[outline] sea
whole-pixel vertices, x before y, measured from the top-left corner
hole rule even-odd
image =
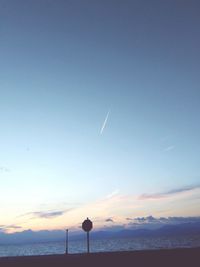
[[[90,252],[100,252],[123,251],[148,250],[155,249],[164,249],[179,248],[200,247],[200,235],[189,235],[185,236],[162,237],[134,238],[124,238],[102,239],[90,240]],[[63,240],[62,242],[49,242],[41,243],[9,245],[0,245],[0,257],[15,256],[37,255],[60,254],[64,254],[66,250],[66,244]],[[87,245],[86,240],[70,240],[68,246],[68,253],[72,254],[79,253],[87,253]]]

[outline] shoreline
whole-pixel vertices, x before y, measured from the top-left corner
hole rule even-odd
[[[58,267],[67,266],[109,266],[122,266],[125,264],[138,267],[139,266],[157,266],[161,267],[166,266],[173,267],[192,266],[200,266],[200,247],[195,248],[184,248],[168,249],[137,251],[103,252],[91,253],[87,254],[61,254],[49,255],[27,256],[4,257],[0,257],[0,266],[5,267],[17,266],[24,267],[33,267],[31,266],[42,267],[47,266],[49,267],[54,266]]]

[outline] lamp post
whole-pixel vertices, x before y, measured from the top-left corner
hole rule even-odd
[[[68,229],[66,229],[66,254],[68,254]]]

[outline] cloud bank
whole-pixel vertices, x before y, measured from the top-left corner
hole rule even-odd
[[[127,218],[126,217],[127,222],[128,222],[126,226],[129,228],[138,229],[138,228],[153,229],[159,228],[165,225],[175,225],[189,223],[200,223],[200,216],[198,217],[162,217],[156,218],[150,215],[150,216],[145,217]]]

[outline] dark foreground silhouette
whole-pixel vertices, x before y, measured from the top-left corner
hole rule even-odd
[[[30,267],[34,266],[37,267],[52,267],[83,266],[81,267],[94,266],[92,267],[100,266],[104,267],[107,266],[111,267],[122,266],[122,267],[129,266],[141,267],[145,266],[162,267],[181,267],[186,266],[191,267],[195,266],[200,267],[200,248],[189,248],[185,249],[156,250],[146,251],[120,252],[94,253],[88,254],[55,255],[35,256],[14,257],[10,257],[0,258],[0,266],[3,267],[11,266]]]

